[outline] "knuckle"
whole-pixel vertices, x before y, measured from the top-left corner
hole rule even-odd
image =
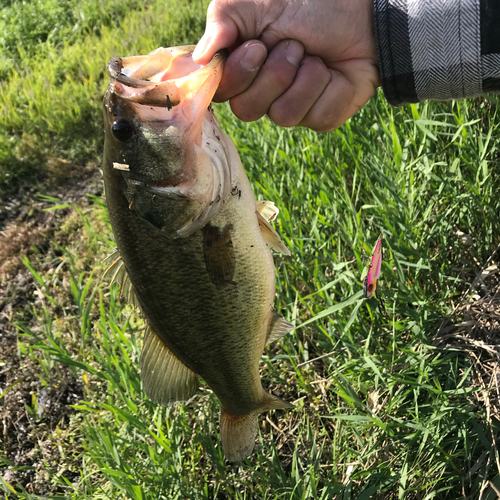
[[[226,16],[226,11],[229,6],[227,0],[211,0],[208,6],[207,11],[207,22],[213,22],[215,23]]]
[[[319,57],[313,56],[306,56],[303,62],[302,66],[307,67],[307,71],[314,71],[314,74],[323,78],[324,79],[331,80],[331,73],[330,71]]]
[[[224,82],[224,84],[219,87],[212,100],[217,103],[224,102],[233,98],[242,92],[235,91],[235,87],[230,80],[230,82]]]
[[[279,68],[273,68],[272,75],[270,75],[271,85],[276,87],[282,89],[286,90],[293,82],[294,77],[296,72],[290,71],[280,71]]]
[[[219,5],[219,0],[211,0],[211,1],[208,6],[207,11],[207,21],[213,21],[217,16],[217,15],[219,8],[218,3]]]
[[[353,106],[353,102],[355,95],[355,89],[351,82],[343,75],[339,72],[334,70],[328,70],[330,74],[330,82],[321,98],[316,102],[311,111],[299,125],[305,126],[319,133],[326,132],[330,132],[341,126],[352,114]]]
[[[332,83],[335,87],[335,92],[333,93],[335,97],[334,101],[330,103],[330,106],[325,107],[324,112],[318,117],[317,126],[322,131],[331,131],[337,128],[344,123],[345,120],[350,117],[348,112],[351,107],[355,95],[355,91],[354,87],[349,80],[342,75],[336,72],[333,72],[332,77]]]
[[[287,89],[293,82],[299,68],[298,66],[292,66],[286,58],[285,51],[286,44],[282,42],[271,51],[264,66],[266,77],[270,85],[282,89]]]
[[[344,96],[345,101],[348,105],[354,100],[355,94],[355,88],[353,84],[347,78],[342,75],[341,81],[342,89],[341,91]]]
[[[344,115],[343,111],[336,107],[332,109],[330,109],[323,114],[318,117],[314,125],[317,132],[329,132],[338,128],[343,122]]]
[[[287,104],[283,102],[281,103],[274,103],[271,107],[268,113],[269,118],[278,125],[284,127],[292,127],[298,125],[301,117],[297,116],[290,108]]]
[[[317,126],[319,127],[313,126],[311,127],[315,132],[320,133],[326,133],[331,132],[337,129],[340,125],[332,125],[330,126]]]
[[[229,98],[226,94],[218,92],[214,95],[214,96],[212,100],[213,102],[218,103],[222,103],[230,99],[230,95]]]
[[[232,112],[242,121],[247,122],[255,121],[264,116],[265,112],[261,112],[254,106],[245,99],[241,98],[241,96],[237,96],[230,100],[230,104]]]

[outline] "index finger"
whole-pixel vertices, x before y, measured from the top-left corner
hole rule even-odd
[[[230,99],[235,96],[242,93],[249,88],[259,73],[259,69],[265,62],[267,55],[267,50],[264,44],[257,40],[250,40],[239,47],[230,54],[225,63],[223,75],[220,83],[214,98],[214,102],[223,102]]]
[[[228,6],[221,5],[216,0],[212,0],[209,5],[207,11],[207,20],[205,32],[196,47],[193,53],[193,60],[198,64],[204,65],[208,64],[218,50],[232,47],[236,42],[238,37],[239,31],[238,27],[234,20],[230,18],[226,10],[229,10]]]

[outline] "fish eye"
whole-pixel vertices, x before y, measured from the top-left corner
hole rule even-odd
[[[126,142],[132,135],[134,131],[132,125],[129,121],[124,119],[120,119],[113,122],[112,128],[112,132],[115,138],[122,142]]]

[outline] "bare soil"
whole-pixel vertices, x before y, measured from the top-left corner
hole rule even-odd
[[[0,202],[0,456],[0,476],[17,490],[24,490],[32,494],[59,494],[64,492],[51,477],[56,471],[73,483],[80,474],[78,433],[72,432],[78,422],[74,421],[74,410],[69,406],[80,402],[83,394],[82,381],[77,379],[67,367],[60,366],[46,374],[41,364],[19,336],[19,324],[29,325],[34,331],[43,334],[42,326],[37,324],[33,311],[42,309],[43,301],[32,274],[21,261],[21,256],[26,255],[35,269],[49,274],[60,262],[62,253],[50,241],[54,241],[63,246],[69,245],[73,235],[60,229],[74,213],[74,207],[47,211],[54,203],[41,197],[39,193],[58,198],[65,203],[72,203],[84,209],[92,204],[87,195],[100,196],[103,190],[99,170],[94,164],[80,170],[77,176],[56,187],[27,188]]]
[[[472,367],[472,387],[477,388],[470,397],[476,405],[485,408],[495,446],[491,449],[499,448],[498,436],[493,431],[493,421],[500,421],[500,245],[492,253],[472,282],[467,291],[463,294],[452,315],[443,322],[434,341],[435,346],[463,351],[469,357]],[[493,453],[490,452],[489,461],[493,460]]]

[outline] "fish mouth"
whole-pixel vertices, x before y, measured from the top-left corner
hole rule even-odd
[[[114,58],[109,61],[107,68],[109,76],[117,83],[114,90],[123,98],[138,104],[171,109],[181,103],[192,86],[192,81],[196,81],[199,88],[203,86],[203,81],[209,79],[217,81],[221,78],[214,78],[214,74],[219,72],[224,61],[227,57],[228,51],[224,49],[216,53],[212,60],[204,66],[199,65],[192,60],[192,54],[196,46],[191,45],[168,48],[159,48],[144,56],[136,56],[121,58]]]
[[[210,105],[221,79],[228,50],[219,51],[207,65],[201,66],[192,60],[195,45],[170,48],[160,48],[147,55],[112,59],[108,64],[108,72],[111,79],[105,99],[105,115],[108,125],[107,131],[114,157],[113,168],[119,171],[127,184],[126,193],[130,208],[136,211],[139,216],[173,237],[186,237],[203,227],[221,208],[231,189],[231,173],[229,153],[217,133],[219,126]],[[121,137],[121,123],[125,131]],[[182,210],[187,217],[179,215]]]

